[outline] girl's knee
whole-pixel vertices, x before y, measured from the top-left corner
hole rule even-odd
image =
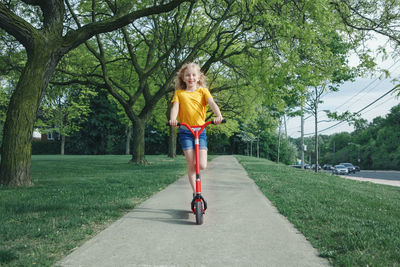
[[[207,168],[207,162],[201,162],[200,165],[200,169],[203,170]]]

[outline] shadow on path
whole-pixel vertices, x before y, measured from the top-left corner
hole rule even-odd
[[[141,207],[134,209],[135,210],[124,217],[128,219],[141,220],[155,221],[174,224],[192,225],[196,222],[189,220],[189,217],[192,212],[188,210],[172,209],[162,209],[144,208]]]

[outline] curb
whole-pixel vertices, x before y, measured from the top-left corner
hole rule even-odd
[[[364,182],[370,182],[378,184],[382,184],[387,185],[400,187],[400,181],[387,180],[377,179],[367,178],[361,177],[349,176],[339,175],[339,177],[340,177],[353,180]]]

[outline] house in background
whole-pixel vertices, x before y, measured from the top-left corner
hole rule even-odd
[[[35,130],[34,128],[32,139],[36,141],[41,141],[42,135],[38,130],[37,127]]]
[[[35,128],[33,132],[33,137],[32,135],[33,140],[38,141],[48,141],[60,140],[60,138],[58,134],[53,132],[46,134],[44,134],[40,133],[38,128]]]

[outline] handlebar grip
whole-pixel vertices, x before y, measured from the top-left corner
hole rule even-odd
[[[226,123],[226,119],[224,119],[220,122],[222,123]],[[214,120],[213,121],[212,119],[211,124],[214,124]]]
[[[181,126],[180,122],[178,122],[177,125],[179,128]],[[171,126],[169,122],[168,123],[167,121],[166,126]]]
[[[222,123],[226,123],[226,119],[224,119],[220,122]],[[181,125],[180,121],[179,123],[178,121],[177,126],[180,127]],[[168,123],[167,121],[166,126],[171,126],[169,122]],[[211,124],[214,124],[214,122],[212,119]]]

